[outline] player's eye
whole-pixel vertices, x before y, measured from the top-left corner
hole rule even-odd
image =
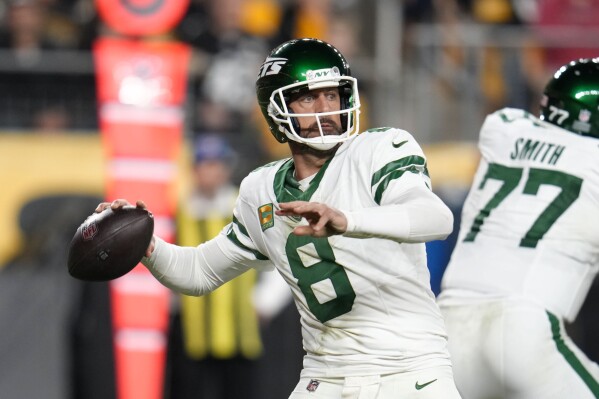
[[[315,98],[314,95],[310,94],[306,94],[302,96],[301,96],[299,100],[301,102],[307,103],[312,102],[316,99]]]
[[[328,100],[335,100],[340,97],[337,90],[329,90],[325,92],[325,95]]]

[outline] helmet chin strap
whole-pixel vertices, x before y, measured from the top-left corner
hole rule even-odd
[[[329,148],[325,148],[321,147],[317,148],[312,145],[308,145],[307,143],[302,143],[292,140],[288,141],[292,154],[310,154],[315,155],[319,157],[328,157],[334,154],[342,143],[337,143]],[[329,143],[325,144],[328,145]]]
[[[327,143],[309,143],[305,142],[302,144],[305,144],[317,150],[322,151],[326,151],[331,149],[337,145],[341,143],[337,142]]]
[[[340,131],[339,134],[326,135],[323,130],[322,125],[321,118],[318,114],[314,114],[316,121],[316,129],[319,133],[318,136],[311,138],[304,138],[300,136],[301,129],[298,122],[297,118],[288,118],[287,128],[280,125],[281,130],[289,140],[305,145],[317,150],[322,151],[330,150],[347,139],[349,134],[348,130]],[[324,116],[324,118],[328,118],[328,116]]]
[[[344,142],[346,140],[322,140],[322,136],[313,138],[312,140],[301,140],[296,136],[286,132],[286,136],[292,141],[308,146],[317,150],[324,151],[334,148],[335,146]],[[332,137],[340,137],[336,135],[337,136],[329,136]]]

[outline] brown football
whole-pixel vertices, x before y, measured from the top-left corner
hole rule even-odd
[[[122,276],[130,271],[140,262],[151,240],[154,229],[154,219],[151,213],[144,209],[131,206],[127,206],[116,210],[109,209],[90,215],[78,228],[69,246],[68,261],[68,270],[70,275],[78,279],[88,281],[105,281],[115,279]]]

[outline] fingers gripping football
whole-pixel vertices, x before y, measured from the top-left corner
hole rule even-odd
[[[315,237],[327,237],[332,235],[345,233],[347,229],[347,220],[344,214],[338,210],[321,203],[300,201],[293,201],[279,204],[280,210],[275,211],[278,216],[301,216],[307,220],[308,225],[297,226],[292,232],[296,235],[309,235]]]
[[[95,210],[96,213],[102,212],[109,207],[114,210],[127,206],[132,206],[127,200],[123,199],[117,199],[111,202],[103,202],[99,204]],[[136,207],[141,208],[147,210],[147,206],[143,201],[139,200],[136,203]]]

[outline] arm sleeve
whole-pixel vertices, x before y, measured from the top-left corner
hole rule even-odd
[[[167,243],[156,236],[156,246],[150,258],[143,257],[142,262],[160,283],[173,290],[184,294],[198,296],[211,292],[225,283],[250,269],[252,265],[239,262],[240,255],[235,252],[240,250],[223,234],[219,234],[218,236],[196,247],[183,247]]]
[[[437,195],[433,193],[417,175],[411,174],[406,174],[392,184],[404,186],[400,190],[390,186],[380,206],[349,211],[342,211],[349,222],[345,236],[360,238],[367,238],[374,237],[391,239],[399,242],[416,243],[444,239],[453,231],[453,215],[450,210]]]

